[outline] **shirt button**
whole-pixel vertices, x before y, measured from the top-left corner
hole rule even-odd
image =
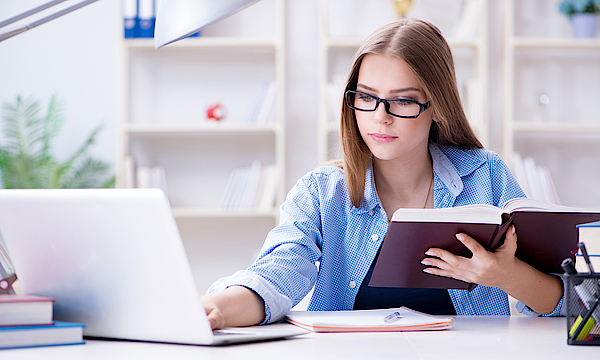
[[[352,280],[352,281],[349,282],[349,287],[353,289],[356,287],[356,282]]]
[[[382,208],[381,207],[380,212],[383,214],[385,214],[385,210]]]
[[[377,234],[372,234],[371,239],[371,240],[376,241],[379,239],[379,235]]]
[[[373,210],[369,210],[368,214],[371,215],[375,214],[374,213],[374,211]]]

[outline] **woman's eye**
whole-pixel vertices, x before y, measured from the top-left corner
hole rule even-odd
[[[361,101],[372,101],[374,100],[373,97],[365,95],[360,95],[359,98]]]
[[[414,105],[414,102],[411,101],[406,99],[395,99],[394,101],[397,105],[402,106]]]

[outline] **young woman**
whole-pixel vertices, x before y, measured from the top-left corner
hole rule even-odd
[[[517,237],[514,227],[509,231],[504,246],[490,253],[466,234],[457,234],[455,238],[472,251],[472,258],[460,257],[441,249],[430,248],[419,261],[428,266],[427,272],[479,284],[472,292],[461,290],[372,288],[366,285],[393,212],[399,208],[448,207],[480,203],[502,206],[508,199],[525,196],[499,155],[483,148],[468,124],[458,94],[451,51],[438,29],[427,22],[409,19],[385,25],[367,38],[356,54],[346,87],[341,119],[341,141],[344,158],[337,166],[323,166],[302,177],[291,191],[281,209],[280,224],[270,232],[259,256],[251,267],[216,282],[202,299],[213,328],[267,323],[279,320],[315,286],[308,310],[342,310],[404,306],[434,314],[483,315],[510,315],[508,293],[518,300],[519,311],[532,315],[559,315],[562,307],[563,285],[558,277],[541,273],[515,257]]]

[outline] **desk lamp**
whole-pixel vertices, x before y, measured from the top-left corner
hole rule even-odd
[[[204,27],[231,15],[259,1],[260,0],[162,0],[156,17],[155,30],[155,46],[157,49],[166,45],[184,38],[197,32]]]
[[[259,1],[260,0],[162,0],[156,17],[155,34],[155,47],[159,48],[193,34],[208,25],[231,15]],[[100,0],[84,0],[74,5],[26,25],[7,31],[0,31],[0,42],[17,35],[76,10]],[[68,0],[54,0],[1,22],[0,29],[11,24],[64,2]]]
[[[260,0],[162,0],[157,15],[155,27],[155,48],[159,48],[184,38],[200,30],[206,26],[229,16],[259,1]],[[100,0],[85,0],[76,4],[26,25],[18,27],[8,31],[0,32],[0,42],[81,8]],[[12,285],[17,278],[12,264],[0,235],[0,294],[13,293]],[[21,20],[59,4],[68,0],[54,0],[30,10],[0,22],[0,29]]]

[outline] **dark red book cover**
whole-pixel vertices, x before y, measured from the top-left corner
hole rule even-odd
[[[600,220],[600,213],[523,211],[514,213],[510,216],[505,215],[503,225],[443,222],[391,221],[377,260],[369,286],[376,287],[393,287],[459,289],[472,289],[474,285],[458,280],[425,273],[422,271],[426,266],[420,263],[426,256],[425,251],[432,247],[443,248],[459,256],[471,257],[471,252],[455,238],[455,234],[461,232],[467,233],[482,244],[487,250],[493,250],[503,243],[505,233],[511,224],[515,224],[517,235],[517,249],[516,256],[544,273],[562,273],[561,262],[568,257],[574,258],[572,251],[577,250],[578,234],[576,226],[578,224]]]

